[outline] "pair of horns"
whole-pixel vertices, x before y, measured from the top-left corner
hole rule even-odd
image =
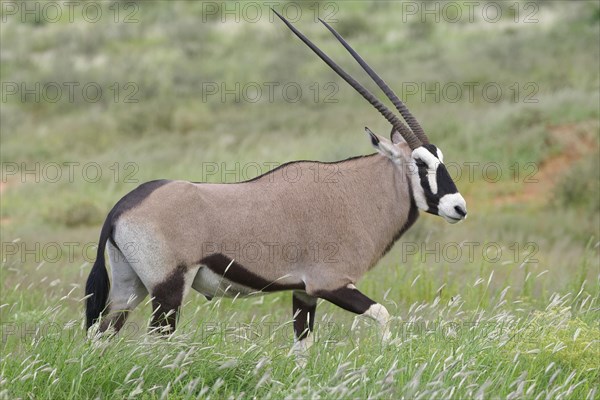
[[[309,47],[331,68],[370,103],[371,103],[402,136],[406,141],[412,150],[424,144],[428,144],[429,141],[425,133],[416,119],[404,104],[393,91],[347,42],[343,38],[339,33],[319,17],[319,21],[334,35],[381,89],[392,102],[396,108],[410,127],[409,128],[369,91],[360,84],[351,76],[347,73],[280,14],[276,10],[272,10],[288,27],[293,33],[297,36]]]

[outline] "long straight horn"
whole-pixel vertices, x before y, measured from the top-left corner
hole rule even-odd
[[[338,32],[327,23],[320,18],[319,21],[326,26],[368,74],[382,90],[385,94],[392,102],[403,117],[411,129],[423,144],[428,144],[429,140],[424,131],[416,119],[404,104],[387,84],[380,77],[345,40]]]
[[[421,141],[419,140],[407,126],[370,92],[356,81],[356,80],[347,73],[325,54],[305,36],[299,31],[288,21],[276,11],[272,10],[288,27],[298,37],[309,47],[331,68],[380,112],[404,138],[407,142],[410,148],[414,149],[422,145]]]

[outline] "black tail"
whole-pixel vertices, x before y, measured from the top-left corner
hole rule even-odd
[[[106,307],[110,285],[109,279],[105,264],[105,249],[107,240],[110,238],[112,231],[112,222],[111,213],[110,213],[103,225],[99,240],[96,259],[86,283],[85,295],[90,295],[86,301],[86,324],[88,329],[96,322]]]

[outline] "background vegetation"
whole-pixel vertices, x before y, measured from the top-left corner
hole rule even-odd
[[[266,173],[268,163],[302,159],[333,161],[372,151],[361,130],[366,125],[383,135],[390,129],[378,114],[270,15],[264,3],[258,20],[244,2],[101,2],[102,17],[92,24],[77,7],[72,22],[66,11],[55,21],[18,14],[2,5],[0,76],[3,96],[0,111],[2,173],[0,222],[2,248],[0,317],[2,322],[2,360],[0,364],[0,396],[7,398],[157,397],[394,398],[502,397],[517,398],[598,398],[600,358],[598,228],[600,221],[599,165],[600,9],[596,1],[496,3],[503,15],[494,23],[482,10],[489,3],[479,2],[470,21],[467,6],[459,1],[460,19],[440,2],[302,2],[298,26],[350,72],[379,93],[326,29],[315,21],[315,13],[328,19],[397,91],[418,87],[418,93],[402,95],[449,163],[460,166],[451,171],[470,208],[468,221],[452,226],[425,214],[358,287],[384,304],[394,316],[392,345],[381,345],[371,324],[326,303],[319,303],[315,345],[303,370],[287,354],[292,342],[290,292],[244,300],[207,301],[195,292],[187,297],[177,334],[167,341],[145,336],[149,305],[135,311],[126,330],[117,340],[85,340],[81,298],[101,223],[115,201],[142,182],[159,178],[218,181],[249,179],[259,172],[248,163],[258,163]],[[91,82],[103,88],[98,101],[87,100],[80,89]],[[298,84],[303,96],[285,95],[281,87]],[[231,90],[240,84],[239,102],[231,94],[222,99],[222,85]],[[482,86],[499,85],[503,95],[482,94]],[[63,87],[62,98],[52,102],[51,82]],[[39,84],[40,100],[21,91]],[[73,99],[67,99],[65,82],[76,82]],[[294,9],[280,2],[285,15],[294,19]],[[465,83],[478,83],[470,99]],[[265,85],[276,83],[272,102]],[[422,11],[437,4],[438,16]],[[464,90],[455,102],[454,84]],[[55,179],[55,164],[61,167],[61,178]]]

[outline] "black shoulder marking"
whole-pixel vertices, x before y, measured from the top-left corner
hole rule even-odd
[[[199,264],[205,265],[211,270],[217,274],[226,278],[229,280],[244,286],[260,291],[269,292],[294,289],[299,290],[305,290],[305,284],[287,285],[276,282],[271,282],[257,275],[235,261],[232,264],[232,259],[221,253],[215,253],[200,259]]]
[[[371,153],[373,154],[355,156],[342,160],[330,162],[319,161],[309,160],[297,160],[284,163],[270,170],[265,173],[245,181],[224,183],[227,184],[233,184],[253,182],[258,180],[266,176],[268,176],[289,166],[300,163],[312,163],[322,165],[330,165],[341,164],[364,158],[366,158],[378,155],[378,153]],[[204,182],[190,182],[195,184],[206,183]]]

